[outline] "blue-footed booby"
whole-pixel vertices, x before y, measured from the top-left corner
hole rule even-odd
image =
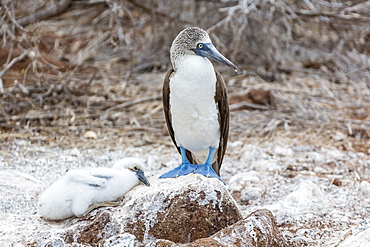
[[[168,70],[164,80],[163,91],[163,101],[165,117],[168,129],[173,142],[177,148],[182,157],[182,164],[178,167],[160,176],[160,178],[171,178],[185,175],[191,173],[198,173],[208,177],[215,177],[221,180],[220,175],[220,169],[227,145],[229,129],[229,109],[227,92],[225,83],[220,73],[216,72],[212,64],[209,59],[220,62],[237,70],[236,66],[222,55],[214,46],[207,32],[201,28],[195,27],[191,27],[185,29],[179,33],[172,43],[170,50],[170,57],[173,68]]]
[[[101,167],[88,170],[70,170],[59,180],[54,183],[39,197],[38,208],[38,214],[49,220],[60,220],[75,216],[80,217],[84,216],[92,210],[98,207],[105,206],[116,206],[120,204],[115,201],[141,182],[150,187],[150,184],[141,168],[142,163],[139,159],[133,158],[125,158],[116,162],[112,168]]]

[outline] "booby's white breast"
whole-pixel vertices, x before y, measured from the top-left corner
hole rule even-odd
[[[218,117],[218,110],[214,99],[216,91],[216,77],[213,65],[207,58],[195,55],[190,55],[183,58],[179,64],[176,72],[170,81],[170,106],[172,117],[172,124],[177,144],[194,153],[201,151],[198,155],[207,157],[209,147],[218,148],[220,135]]]

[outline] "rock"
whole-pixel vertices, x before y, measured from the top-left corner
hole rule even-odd
[[[226,245],[220,244],[219,242],[213,239],[209,238],[202,238],[190,243],[184,244],[177,244],[171,241],[161,239],[156,241],[154,245],[155,247],[206,247],[229,247]],[[152,246],[154,246],[153,245],[149,245]]]
[[[253,165],[254,162],[261,160],[266,160],[271,158],[263,149],[257,146],[249,144],[245,145],[244,146],[240,152],[241,154],[240,160],[244,165],[244,170],[246,167],[250,169],[250,166]]]
[[[160,239],[158,240],[157,240],[153,243],[148,246],[153,247],[173,247],[177,245],[173,242],[168,240]]]
[[[104,247],[134,247],[138,245],[135,245],[137,241],[136,242],[136,238],[134,235],[126,233],[121,234],[115,235],[104,241]]]
[[[276,222],[271,212],[267,210],[257,210],[244,219],[229,227],[221,231],[210,237],[211,238],[218,241],[221,244],[228,246],[240,247],[257,246],[264,246],[275,247],[286,246],[285,240],[283,236],[278,229]]]
[[[274,218],[271,212],[267,210],[257,210],[249,215],[249,216],[207,238],[203,238],[187,244],[176,244],[167,240],[157,240],[154,246],[159,247],[199,247],[203,246],[212,247],[228,247],[226,246],[241,247],[266,247],[264,246],[273,247],[281,247],[287,245],[282,233],[278,229]]]
[[[164,239],[172,241],[176,243],[188,243],[201,238],[205,238],[228,226],[233,224],[242,218],[240,210],[222,182],[214,178],[207,178],[201,175],[195,174],[192,174],[174,179],[162,179],[155,181],[152,186],[148,189],[141,187],[137,187],[135,194],[131,193],[126,198],[118,220],[122,225],[123,230],[136,236],[139,241],[147,242],[157,239]],[[140,193],[140,198],[135,195]]]
[[[126,193],[121,206],[114,208],[103,208],[95,210],[83,218],[71,220],[72,226],[62,236],[63,242],[70,244],[96,245],[104,242],[106,246],[114,246],[121,242],[144,244],[154,243],[158,239],[164,239],[161,246],[174,243],[189,243],[199,239],[206,238],[242,219],[241,213],[236,203],[222,182],[214,178],[207,178],[198,174],[191,174],[174,179],[151,179],[152,187],[138,186]],[[122,240],[118,235],[129,234],[126,241]],[[203,240],[214,242],[216,240]]]
[[[257,160],[250,165],[250,169],[252,170],[259,171],[280,171],[282,170],[282,166],[275,160]]]
[[[249,204],[253,200],[260,198],[265,192],[265,186],[263,182],[256,171],[248,171],[246,172],[241,172],[233,176],[230,180],[228,184],[228,189],[231,193],[235,199],[239,200],[243,204]]]
[[[105,239],[106,239],[119,233],[119,225],[114,220],[111,213],[104,210],[101,211],[103,212],[99,212],[90,216],[91,217],[87,216],[87,220],[84,222],[80,222],[66,231],[64,235],[63,233],[64,242],[68,244],[72,244],[74,243],[96,245]]]
[[[315,205],[321,205],[326,202],[326,199],[325,195],[321,190],[316,184],[309,180],[302,180],[297,189],[288,195],[286,196],[285,201],[287,206],[298,208],[298,209],[312,207]]]
[[[327,208],[330,203],[330,199],[326,193],[315,183],[305,178],[299,178],[299,184],[296,189],[287,195],[278,199],[275,203],[266,206],[266,208],[273,212],[279,225],[285,225],[289,224],[294,225],[299,222],[304,220],[308,222],[317,216],[310,212],[318,212],[323,208]]]

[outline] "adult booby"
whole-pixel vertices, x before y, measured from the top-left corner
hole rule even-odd
[[[139,159],[133,158],[124,158],[115,163],[112,168],[105,168],[101,167],[88,170],[74,170],[68,171],[64,177],[54,183],[40,196],[38,206],[38,213],[46,219],[53,220],[59,220],[68,218],[74,216],[80,217],[85,215],[95,208],[103,206],[118,206],[119,202],[114,202],[141,181],[146,185],[151,186],[140,167],[142,163]]]
[[[215,177],[221,180],[220,176],[220,169],[226,148],[227,144],[229,128],[229,107],[226,86],[220,73],[216,72],[209,58],[231,67],[237,70],[236,66],[222,55],[213,45],[207,32],[201,28],[195,27],[187,28],[180,32],[174,40],[171,46],[170,53],[171,62],[173,68],[168,71],[164,79],[163,92],[163,101],[165,117],[168,129],[173,142],[182,156],[182,164],[178,167],[160,176],[160,178],[171,178],[185,175],[193,172],[201,174],[208,177]]]

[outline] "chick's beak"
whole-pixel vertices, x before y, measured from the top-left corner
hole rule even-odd
[[[143,171],[140,169],[135,173],[137,173],[138,179],[146,185],[146,186],[150,186],[150,182],[148,180],[145,176]]]

